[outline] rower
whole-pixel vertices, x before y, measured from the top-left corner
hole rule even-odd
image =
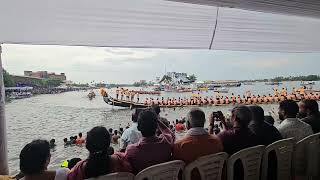
[[[116,92],[116,99],[120,98],[119,97],[120,90],[119,87],[117,87]]]
[[[129,89],[126,89],[126,94],[125,92],[127,101],[131,100],[130,99],[130,94]]]
[[[136,92],[137,102],[138,104],[139,100],[139,92]]]
[[[273,88],[274,92],[274,95],[277,96],[279,95],[279,92],[277,88]]]
[[[284,88],[282,88],[281,93],[280,92],[281,96],[287,96],[287,90]]]
[[[124,89],[122,87],[120,90],[121,98],[122,101],[123,99],[124,93]]]
[[[232,92],[231,97],[231,101],[234,103],[236,103],[236,98],[234,94]]]
[[[131,102],[133,102],[135,94],[134,90],[133,92],[132,90],[130,93]]]
[[[245,96],[247,97],[251,97],[251,91],[249,89],[247,92],[246,90]]]

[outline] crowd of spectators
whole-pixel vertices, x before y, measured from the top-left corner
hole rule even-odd
[[[117,132],[111,132],[106,128],[101,126],[95,127],[88,132],[85,141],[85,145],[89,153],[87,158],[80,161],[73,167],[52,171],[46,170],[50,161],[50,143],[44,140],[35,140],[25,146],[22,150],[20,156],[20,168],[25,180],[33,179],[34,180],[42,179],[55,180],[81,180],[99,176],[114,172],[129,172],[136,174],[140,172],[147,167],[172,160],[182,160],[187,164],[191,163],[199,157],[220,152],[226,152],[231,155],[243,149],[258,145],[267,145],[284,138],[294,137],[296,142],[314,133],[318,133],[320,129],[320,116],[318,103],[314,100],[303,100],[297,104],[294,100],[284,100],[279,103],[279,110],[278,112],[280,124],[276,127],[274,125],[274,119],[269,116],[264,116],[264,111],[260,106],[254,105],[243,105],[237,106],[232,109],[230,119],[225,118],[222,112],[213,112],[209,117],[207,122],[205,114],[200,108],[194,108],[190,110],[185,119],[187,132],[184,137],[177,139],[168,120],[160,116],[160,108],[156,105],[149,109],[135,109],[132,115],[132,123],[130,127],[124,130],[120,137]],[[240,161],[235,163],[234,172],[236,179],[243,177],[242,164]],[[118,140],[120,139],[121,150],[111,153],[109,151],[110,143]],[[192,172],[192,179],[199,180],[199,172]],[[276,157],[270,157],[269,160],[272,165],[276,162]],[[271,174],[275,174],[275,169],[271,169],[267,171]]]

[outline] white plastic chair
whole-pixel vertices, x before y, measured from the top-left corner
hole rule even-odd
[[[221,180],[222,173],[224,164],[228,158],[228,154],[224,152],[213,154],[211,155],[203,156],[194,161],[185,167],[184,172],[184,180],[191,180],[191,173],[194,169],[198,169],[201,177],[201,180]]]
[[[294,167],[294,174],[297,176],[302,176],[310,178],[320,176],[320,133],[318,133],[309,136],[303,139],[298,142],[297,143],[295,147],[293,163]]]
[[[287,138],[289,139],[285,139],[277,141],[267,146],[263,155],[262,168],[262,173],[261,180],[267,180],[268,178],[268,168],[269,164],[268,159],[270,152],[274,151],[276,155],[277,161],[277,179],[280,180],[291,180],[292,168],[292,158],[294,149],[294,145],[295,141],[294,138]]]
[[[156,165],[149,167],[145,169],[136,175],[135,180],[177,180],[178,178],[179,172],[182,172],[185,165],[185,164],[183,161],[179,160],[175,160],[173,161],[172,161]]]
[[[99,178],[91,178],[85,180],[134,180],[134,175],[132,173],[124,172],[116,172],[118,173],[113,173],[98,177]]]
[[[234,176],[234,165],[237,160],[239,160],[242,162],[244,174],[244,179],[247,180],[259,180],[260,176],[260,169],[262,157],[265,147],[266,146],[260,145],[252,147],[241,150],[230,157],[227,162],[227,179],[229,180],[233,180]]]

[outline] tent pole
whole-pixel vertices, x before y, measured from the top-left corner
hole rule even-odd
[[[0,175],[8,175],[9,171],[8,168],[8,164],[7,157],[8,159],[7,150],[7,136],[6,129],[7,131],[5,116],[5,92],[4,85],[3,72],[1,56],[2,52],[1,42],[0,44]]]

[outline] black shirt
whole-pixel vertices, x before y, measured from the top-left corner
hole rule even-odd
[[[301,120],[306,123],[310,125],[312,127],[313,133],[319,133],[320,131],[320,113],[317,113],[306,117],[302,119]]]
[[[282,137],[280,133],[277,129],[277,128],[263,121],[262,122],[252,121],[249,126],[249,128],[256,136],[258,140],[260,145],[266,145],[266,146],[274,142],[282,139]]]

